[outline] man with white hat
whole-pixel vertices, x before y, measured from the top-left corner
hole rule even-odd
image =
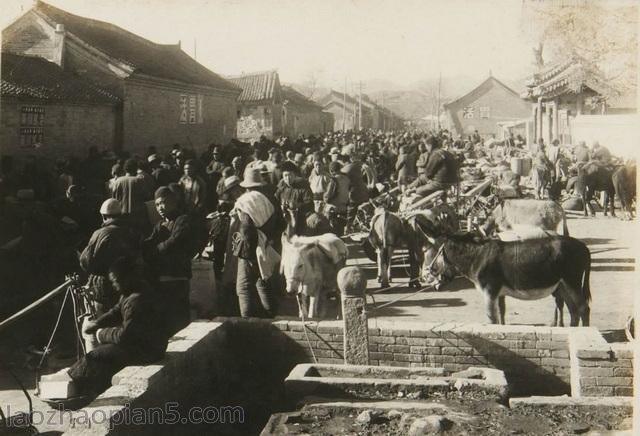
[[[118,200],[111,198],[104,201],[100,208],[103,223],[101,227],[93,232],[88,244],[83,251],[80,257],[80,266],[88,275],[88,285],[92,289],[98,316],[107,311],[114,306],[118,298],[108,279],[108,270],[117,259],[124,256],[133,258],[138,257],[141,237],[132,227],[127,224],[122,215],[122,207]]]
[[[274,273],[279,262],[279,255],[273,249],[271,244],[276,237],[275,224],[277,219],[276,208],[273,202],[262,192],[267,184],[258,169],[254,168],[246,171],[240,186],[248,190],[236,200],[234,208],[238,223],[232,239],[233,245],[232,250],[238,261],[235,288],[242,317],[262,316],[272,318],[276,312],[276,303],[272,291],[268,285],[268,281]],[[260,301],[260,306],[256,305],[256,301]]]

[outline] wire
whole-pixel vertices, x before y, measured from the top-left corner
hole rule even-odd
[[[73,319],[75,328],[77,335],[77,340],[80,345],[82,352],[83,357],[87,354],[86,349],[80,329],[78,325],[78,318],[77,305],[76,298],[78,298],[75,293],[72,292],[73,313],[74,317]]]
[[[310,339],[308,335],[306,323],[304,313],[300,300],[300,295],[298,292],[296,295],[296,299],[299,309],[299,314],[300,312],[303,327],[303,331],[305,335],[307,343],[313,357],[315,363],[318,363],[313,347],[312,347]]]
[[[51,335],[49,340],[45,348],[41,359],[36,370],[40,370],[45,359],[50,350],[50,346],[56,333],[59,326],[67,299],[70,292],[70,288],[67,288],[57,319]]]

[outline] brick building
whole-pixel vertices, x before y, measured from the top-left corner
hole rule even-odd
[[[2,153],[19,156],[33,153],[37,150],[37,155],[50,159],[75,153],[97,143],[111,148],[116,145],[117,133],[120,126],[118,122],[122,100],[117,96],[76,75],[64,70],[54,63],[42,58],[3,53],[1,59],[2,65],[0,87],[0,144],[2,144]]]
[[[112,126],[112,133],[88,139],[80,145],[95,145],[101,148],[121,148],[128,151],[139,152],[152,145],[163,151],[175,143],[199,149],[212,142],[224,143],[235,136],[237,117],[236,100],[241,91],[234,85],[201,65],[182,51],[179,45],[163,45],[154,43],[111,24],[74,15],[40,1],[2,31],[2,52],[42,58],[56,65],[65,72],[59,78],[64,81],[73,76],[95,84],[118,100],[115,107],[115,121],[106,123]],[[77,122],[80,126],[75,134],[91,138],[92,122],[80,111]],[[48,147],[62,147],[54,139],[65,135],[44,130],[43,144]],[[64,127],[51,125],[46,129],[55,131]],[[12,115],[3,110],[3,119]],[[14,128],[2,122],[3,129]],[[3,146],[12,147],[16,145],[5,143],[3,139]],[[22,110],[18,103],[12,110]],[[4,133],[2,138],[10,138],[10,134]]]
[[[242,91],[238,98],[237,131],[237,137],[242,141],[255,142],[263,135],[268,138],[273,138],[282,134],[284,130],[284,117],[282,89],[277,71],[272,71],[259,72],[227,78]]]
[[[402,126],[403,120],[387,108],[381,106],[371,100],[368,96],[363,94],[361,100],[357,97],[331,90],[329,94],[319,100],[319,103],[325,111],[333,114],[334,124],[333,130],[358,130],[360,126],[363,129],[376,129],[391,130],[398,129]]]
[[[313,101],[309,99],[291,87],[287,86],[282,86],[284,124],[284,134],[292,137],[296,137],[300,135],[308,136],[313,135],[317,136],[333,130],[334,125],[333,114],[328,112],[324,112],[322,107]]]
[[[528,104],[520,98],[519,94],[494,77],[490,76],[478,86],[468,93],[444,105],[451,128],[456,134],[467,135],[473,133],[475,129],[484,136],[501,134],[501,127],[497,124],[531,117],[531,110]]]

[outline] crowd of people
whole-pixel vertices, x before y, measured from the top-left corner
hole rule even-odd
[[[569,153],[561,150],[556,140],[547,147],[542,141],[532,150],[525,150],[524,139],[512,135],[503,141],[484,141],[477,132],[463,139],[443,130],[426,132],[336,132],[317,137],[261,139],[252,145],[233,140],[225,146],[212,144],[199,155],[177,143],[165,154],[152,147],[139,155],[100,153],[92,147],[85,159],[70,158],[57,162],[52,173],[40,167],[34,157],[28,158],[21,172],[16,171],[11,158],[3,158],[0,170],[0,206],[4,214],[16,203],[29,212],[21,215],[23,244],[33,232],[37,241],[55,228],[72,229],[75,257],[66,266],[75,265],[84,276],[96,317],[84,323],[83,332],[94,335],[99,345],[72,368],[70,375],[77,381],[101,387],[115,371],[128,364],[157,360],[165,350],[168,338],[189,324],[192,316],[189,296],[193,258],[210,252],[217,288],[216,312],[196,315],[239,315],[245,317],[276,317],[284,287],[276,266],[284,231],[309,235],[331,232],[341,236],[351,231],[358,207],[391,188],[424,196],[459,183],[459,166],[466,160],[486,157],[498,162],[525,151],[533,155],[534,174],[549,172],[555,180],[568,179],[571,162],[611,158],[608,150],[598,145],[589,151],[583,143]],[[519,178],[513,176],[505,181],[519,187]],[[48,249],[68,241],[46,243]]]

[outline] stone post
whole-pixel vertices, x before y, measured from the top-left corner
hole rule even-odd
[[[341,292],[342,308],[344,327],[344,354],[345,364],[358,365],[369,365],[368,325],[366,310],[366,299],[365,295],[366,285],[366,277],[364,272],[361,268],[354,266],[342,268],[338,273],[337,278],[338,286]]]

